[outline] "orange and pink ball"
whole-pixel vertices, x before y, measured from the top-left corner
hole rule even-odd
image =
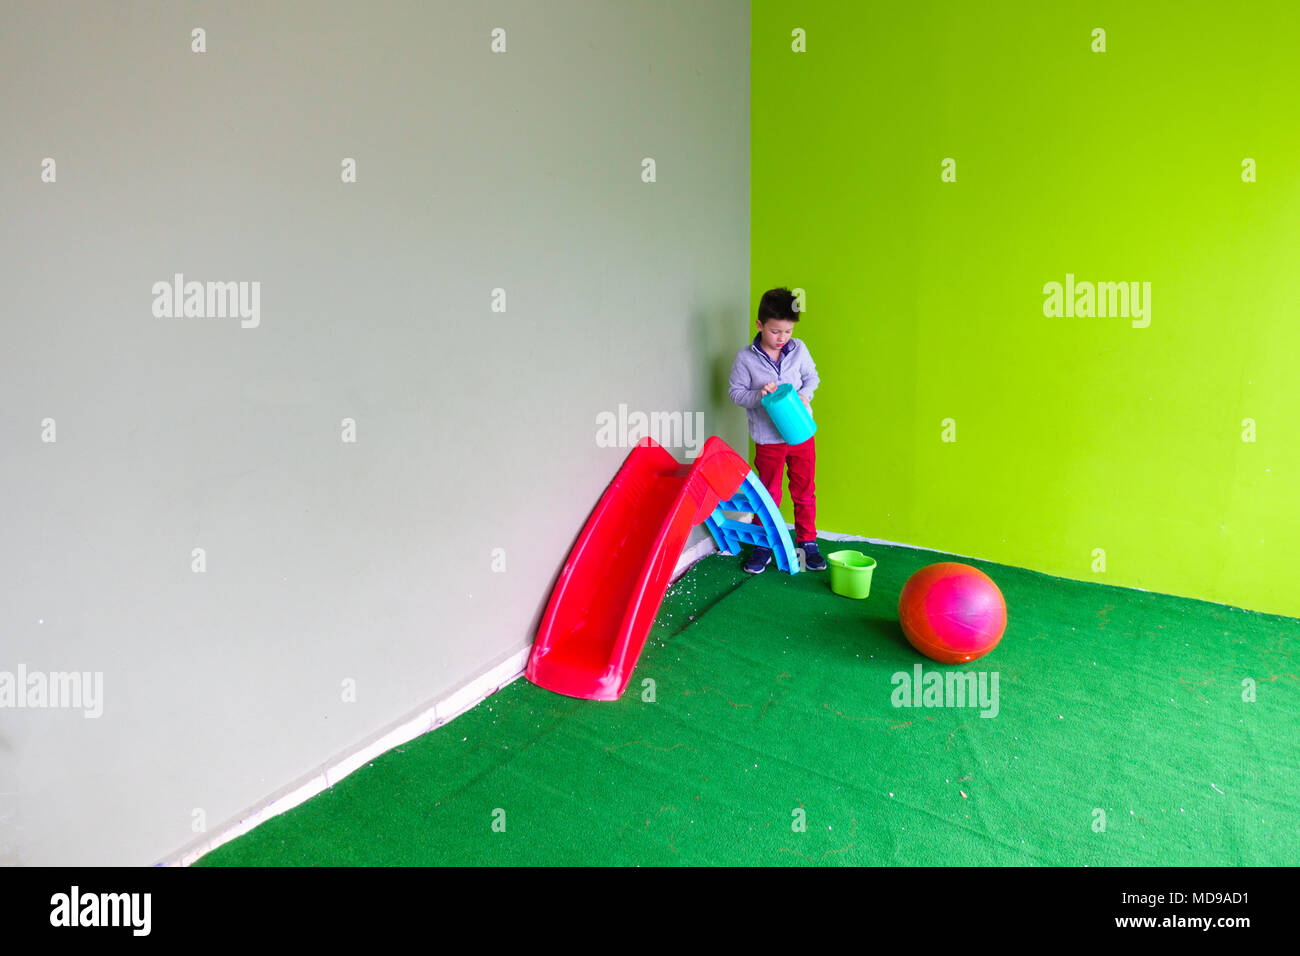
[[[899,618],[904,634],[915,649],[931,659],[946,664],[961,663],[977,659],[992,650],[1003,636],[1007,620],[1005,601],[1000,590],[990,577],[972,566],[955,562],[942,562],[922,568],[910,577],[903,588],[899,602]]]

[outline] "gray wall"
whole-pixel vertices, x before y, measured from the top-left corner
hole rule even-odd
[[[194,840],[194,810],[203,810],[209,831],[383,727],[466,682],[529,643],[563,556],[627,450],[597,445],[597,415],[618,410],[704,412],[706,427],[745,452],[744,414],[726,403],[725,370],[748,328],[749,10],[746,0],[443,2],[80,3],[6,0],[0,13],[0,433],[4,542],[0,555],[0,672],[103,672],[102,717],[66,708],[0,708],[0,864],[150,864]],[[192,281],[260,282],[260,324],[245,329],[238,317],[156,318],[153,285],[177,273]],[[206,28],[207,53],[190,52],[192,28]],[[492,28],[507,30],[507,53],[490,52]],[[340,182],[344,157],[357,159],[357,183]],[[644,156],[657,160],[657,183],[640,181]],[[44,158],[57,161],[57,183],[40,181]],[[507,290],[507,312],[490,309],[495,287]],[[341,441],[343,419],[356,419],[356,443]],[[492,548],[505,549],[506,572],[492,572]],[[192,549],[206,549],[206,572],[192,571]],[[341,700],[346,679],[356,681],[356,703]]]

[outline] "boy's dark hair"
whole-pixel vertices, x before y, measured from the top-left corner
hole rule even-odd
[[[758,322],[763,323],[770,319],[779,319],[799,322],[799,317],[796,302],[796,298],[790,290],[783,287],[769,290],[763,294],[757,313]]]

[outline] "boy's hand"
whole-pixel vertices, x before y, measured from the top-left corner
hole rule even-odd
[[[777,390],[778,386],[776,382],[770,382],[762,387],[760,394],[765,395]]]
[[[812,415],[811,402],[806,398],[800,396],[802,399],[809,412],[810,416]]]

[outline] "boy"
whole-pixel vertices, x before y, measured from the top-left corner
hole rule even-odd
[[[788,465],[790,490],[794,508],[796,546],[803,549],[807,570],[824,570],[827,566],[816,545],[814,477],[815,467],[815,436],[796,446],[786,445],[761,402],[762,397],[784,383],[792,384],[809,409],[819,378],[808,348],[791,334],[795,323],[799,320],[792,291],[779,287],[763,294],[757,313],[758,333],[750,344],[737,354],[730,373],[729,394],[732,401],[747,410],[750,435],[756,444],[755,471],[778,507],[782,501],[782,476]],[[757,545],[743,567],[746,572],[760,574],[772,560],[772,550]]]

